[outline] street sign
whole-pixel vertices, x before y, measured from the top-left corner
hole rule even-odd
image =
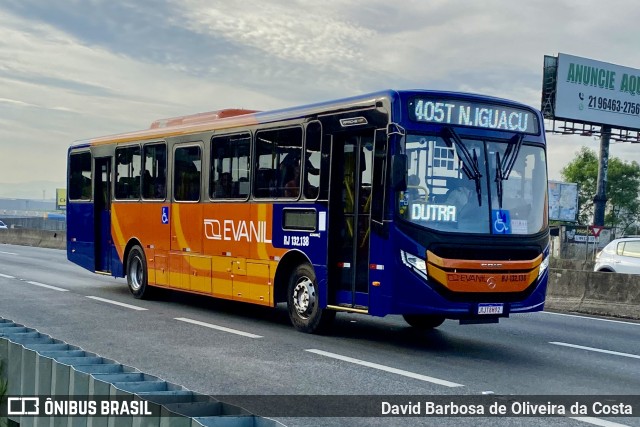
[[[601,226],[590,225],[589,228],[591,232],[591,233],[594,237],[598,237],[600,233],[603,229],[605,227]]]
[[[56,210],[65,210],[66,206],[67,190],[62,188],[57,188],[56,191]]]

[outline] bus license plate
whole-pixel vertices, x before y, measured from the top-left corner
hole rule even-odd
[[[503,314],[503,304],[479,304],[478,307],[478,313],[479,315],[488,314]]]

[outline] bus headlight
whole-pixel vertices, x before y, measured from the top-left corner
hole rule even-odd
[[[404,264],[409,267],[417,270],[422,273],[426,273],[426,264],[425,260],[418,257],[414,255],[401,250],[401,257]]]
[[[541,264],[540,263],[538,279],[540,278],[547,269],[549,265],[549,255],[547,255],[543,260]]]

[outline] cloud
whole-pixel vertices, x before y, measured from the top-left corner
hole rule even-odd
[[[34,104],[30,104],[19,100],[4,98],[0,98],[0,104],[3,103],[19,107],[38,107]]]
[[[336,68],[345,63],[362,61],[364,56],[361,48],[374,32],[366,28],[339,19],[326,12],[326,4],[314,4],[303,13],[288,2],[267,2],[251,0],[244,1],[233,7],[222,5],[217,6],[206,0],[180,0],[183,15],[178,18],[195,32],[215,37],[222,37],[231,44],[249,47],[265,52],[268,56],[284,60],[312,65],[333,64]],[[306,2],[307,7],[313,3]]]
[[[248,90],[212,83],[203,84],[201,79],[169,67],[162,67],[118,54],[103,47],[84,44],[54,26],[17,17],[0,9],[0,90],[3,100],[0,104],[3,119],[11,119],[10,125],[0,128],[0,143],[4,149],[0,160],[0,182],[17,182],[44,179],[63,180],[66,171],[65,150],[73,140],[145,128],[155,119],[200,111],[239,106],[248,100],[272,108],[281,105],[275,98]]]

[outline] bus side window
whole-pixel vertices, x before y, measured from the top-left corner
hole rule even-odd
[[[146,199],[162,199],[166,198],[166,170],[167,166],[166,157],[166,144],[148,144],[143,147],[143,164],[144,172],[142,178],[143,192],[142,197]]]
[[[199,201],[200,197],[200,185],[201,175],[199,167],[201,166],[201,156],[200,147],[196,146],[180,147],[176,149],[175,154],[174,185],[175,183],[174,196],[177,201]]]
[[[75,153],[70,155],[69,162],[70,175],[69,182],[69,200],[91,200],[91,194],[92,185],[91,176],[91,155],[88,151],[81,153]]]
[[[140,186],[142,163],[141,151],[139,145],[135,145],[116,148],[116,180],[115,199],[126,200],[139,199],[140,195]]]
[[[251,137],[250,133],[243,133],[241,134],[216,136],[211,139],[211,153],[209,187],[209,195],[211,199],[245,199],[248,195],[249,155],[250,151]]]
[[[304,176],[304,196],[308,199],[315,199],[318,197],[320,184],[320,170],[322,129],[319,122],[313,122],[308,125],[306,130],[305,153]]]
[[[258,131],[256,138],[256,151],[254,187],[254,197],[259,198],[298,198],[299,190],[295,193],[287,190],[287,188],[300,187],[300,177],[297,178],[297,186],[291,181],[295,179],[295,168],[300,165],[300,160],[302,153],[302,129],[298,127],[290,128]]]

